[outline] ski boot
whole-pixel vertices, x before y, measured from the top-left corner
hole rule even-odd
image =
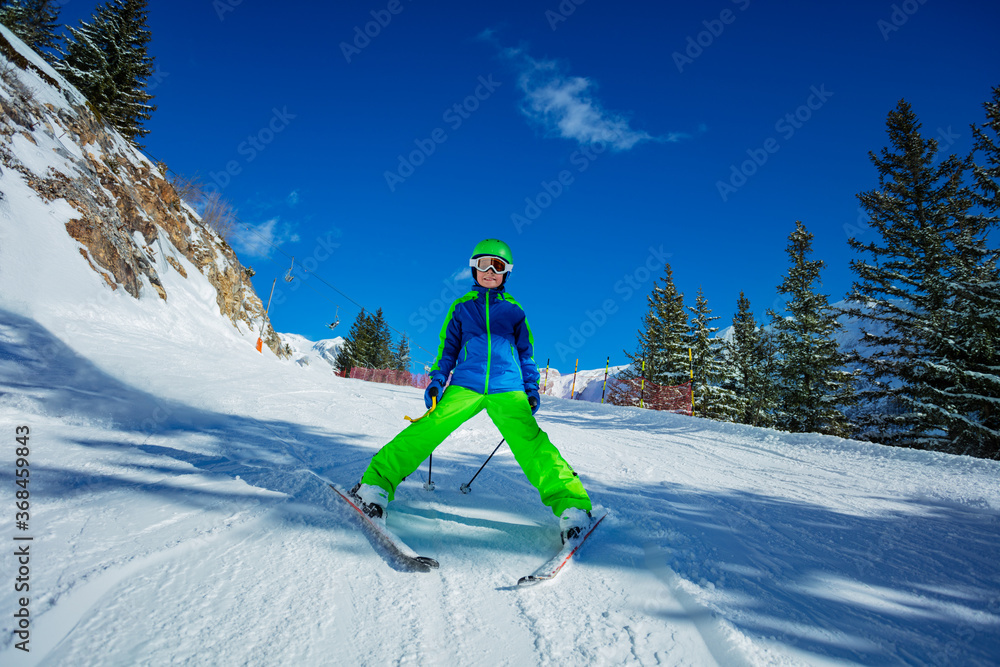
[[[576,508],[567,508],[562,514],[560,518],[560,527],[562,543],[580,536],[586,528],[590,527],[592,520],[591,512]]]
[[[349,492],[351,496],[357,500],[363,513],[374,519],[382,519],[385,515],[385,508],[388,502],[388,495],[386,491],[380,487],[373,485],[363,484],[359,482]]]

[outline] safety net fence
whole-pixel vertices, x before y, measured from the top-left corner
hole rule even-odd
[[[409,386],[424,389],[430,384],[430,377],[425,374],[418,374],[403,370],[365,368],[356,366],[351,368],[348,377],[372,382],[376,382],[402,386]]]
[[[691,382],[680,385],[672,386],[660,385],[639,379],[617,379],[609,382],[607,402],[613,405],[639,407],[688,415],[692,415],[693,411],[692,396],[692,386]]]
[[[609,381],[607,402],[614,405],[639,407],[688,415],[692,415],[692,383],[675,386],[665,386],[639,380],[627,380],[615,378]],[[400,386],[409,386],[421,389],[426,388],[430,382],[430,375],[390,369],[375,369],[354,366],[350,369],[349,374],[340,373],[345,377]]]

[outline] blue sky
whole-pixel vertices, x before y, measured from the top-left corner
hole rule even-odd
[[[820,3],[737,0],[613,3],[606,0],[466,3],[408,0],[276,3],[245,0],[151,1],[154,113],[144,145],[177,172],[216,183],[254,232],[232,240],[243,262],[256,270],[255,285],[265,301],[274,277],[280,282],[270,316],[277,330],[326,339],[338,303],[343,335],[360,309],[382,307],[391,326],[410,335],[415,361],[431,362],[446,305],[471,284],[466,261],[475,242],[492,236],[509,242],[515,255],[508,290],[524,305],[535,335],[536,361],[564,371],[625,362],[622,349],[633,351],[647,296],[668,261],[688,306],[702,288],[721,326],[730,325],[740,291],[747,293],[759,319],[780,303],[776,289],[788,267],[785,246],[798,218],[815,236],[814,257],[826,261],[823,290],[837,302],[850,287],[848,236],[867,234],[855,195],[877,185],[868,153],[886,146],[885,117],[901,97],[912,103],[927,136],[938,137],[949,152],[967,152],[972,142],[968,124],[984,122],[983,103],[1000,80],[1000,56],[995,37],[1000,10],[993,2],[923,0]],[[62,8],[61,21],[73,24],[92,13],[94,4],[72,0]],[[294,282],[281,281],[290,264],[284,252],[348,296],[297,270]]]

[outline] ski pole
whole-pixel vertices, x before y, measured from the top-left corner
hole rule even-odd
[[[490,455],[468,483],[461,485],[460,489],[464,494],[468,494],[471,490],[471,484],[482,470],[495,453],[497,452],[504,442],[503,438]]]
[[[435,485],[432,481],[431,477],[432,473],[432,468],[433,458],[432,454],[429,455],[429,459],[428,476],[427,481],[424,485],[424,489],[429,491],[433,491],[435,489]]]

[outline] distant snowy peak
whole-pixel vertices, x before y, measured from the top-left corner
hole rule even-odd
[[[171,302],[167,274],[176,274],[183,281],[200,283],[183,288],[213,301],[215,309],[242,333],[259,332],[265,311],[246,271],[224,239],[204,225],[195,211],[182,201],[164,175],[166,166],[154,164],[98,116],[81,94],[9,30],[0,25],[0,166],[0,197],[3,201],[4,225],[29,225],[36,228],[35,237],[25,232],[4,239],[32,244],[18,249],[22,253],[40,253],[52,250],[41,242],[59,233],[70,236],[77,244],[77,252],[62,258],[62,262],[81,262],[100,277],[106,290],[125,292],[137,300],[154,299]],[[284,356],[277,336],[265,322],[263,341],[279,356]],[[20,299],[30,302],[30,284],[17,284]]]
[[[299,366],[314,368],[325,368],[325,364],[333,368],[335,364],[336,357],[344,343],[344,337],[336,337],[332,339],[326,339],[314,342],[298,334],[280,333],[280,338],[283,345],[287,345],[291,352],[291,357]]]
[[[843,300],[830,304],[831,308],[842,313],[837,318],[842,328],[836,335],[836,339],[841,350],[846,351],[855,349],[862,338],[862,322],[858,318],[847,315],[843,311],[855,305],[848,301]],[[714,337],[717,340],[728,342],[733,340],[734,327],[730,325],[719,330]],[[762,329],[771,331],[771,323],[764,322]],[[865,310],[868,306],[862,306],[861,310]]]

